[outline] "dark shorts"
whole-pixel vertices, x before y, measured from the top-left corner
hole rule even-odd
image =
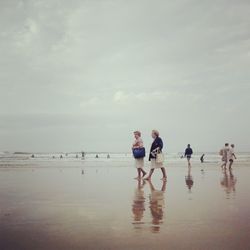
[[[235,160],[231,159],[230,158],[229,162],[233,162]]]
[[[187,155],[187,159],[191,159],[191,155]]]

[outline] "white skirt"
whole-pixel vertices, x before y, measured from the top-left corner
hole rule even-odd
[[[156,159],[152,158],[151,161],[151,169],[162,168],[163,167],[163,163],[158,163],[157,164]]]
[[[135,159],[135,167],[138,168],[143,168],[144,166],[144,158],[138,158],[140,159]]]

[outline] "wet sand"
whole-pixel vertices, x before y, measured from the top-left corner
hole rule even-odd
[[[137,171],[132,167],[117,167],[108,165],[104,167],[85,167],[82,175],[82,168],[22,168],[0,169],[0,250],[44,249],[48,250],[63,249],[203,249],[250,249],[250,200],[249,196],[250,184],[250,165],[236,165],[232,172],[222,172],[216,164],[205,165],[204,172],[198,165],[193,167],[190,172],[183,166],[167,167],[168,179],[166,186],[160,179],[160,171],[153,176],[152,182],[138,182],[134,180]]]

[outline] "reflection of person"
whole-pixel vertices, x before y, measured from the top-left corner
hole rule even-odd
[[[138,185],[136,191],[135,189],[135,193],[132,207],[132,211],[134,216],[134,220],[133,224],[139,225],[138,224],[142,223],[143,216],[145,209],[145,200],[143,188],[145,184],[145,181],[138,179]]]
[[[193,153],[193,151],[190,145],[191,144],[188,144],[186,149],[185,150],[185,155],[183,155],[187,158],[188,164],[189,167],[191,165],[190,161]]]
[[[187,186],[189,190],[190,191],[191,191],[191,187],[192,189],[194,183],[193,178],[191,174],[191,167],[189,166],[188,170],[188,174],[185,178],[185,181]]]
[[[164,193],[166,189],[166,182],[163,182],[163,184],[161,190],[156,190],[153,185],[151,181],[149,179],[150,191],[151,189],[150,202],[150,207],[152,218],[152,224],[153,224],[152,228],[152,232],[154,232],[156,233],[160,231],[160,227],[159,225],[163,223],[164,207]]]
[[[232,143],[230,149],[229,147],[228,155],[229,165],[229,169],[232,169],[232,164],[233,166],[234,159],[237,159],[235,155],[234,149],[235,145],[233,144]]]
[[[229,147],[229,143],[225,143],[225,147],[220,150],[220,154],[222,157],[222,162],[223,162],[221,166],[221,168],[225,168],[226,170],[226,166],[228,162],[228,155]]]
[[[222,179],[221,180],[221,186],[225,188],[226,193],[229,194],[232,192],[235,192],[235,187],[237,180],[236,176],[235,178],[234,176],[231,170],[231,168],[227,173],[227,170],[224,170],[223,173],[224,174]]]
[[[157,153],[158,152],[162,152],[163,146],[163,142],[161,138],[159,137],[159,133],[157,130],[153,130],[151,135],[154,140],[151,146],[149,158],[149,161],[151,161],[151,169],[149,175],[146,179],[146,180],[150,180],[155,168],[161,168],[161,169],[163,176],[162,180],[165,181],[166,181],[167,178],[165,169],[163,165],[163,162],[159,163],[156,161]]]
[[[136,158],[135,161],[135,167],[137,168],[138,176],[134,179],[140,179],[141,177],[143,178],[146,174],[147,173],[143,170],[144,164],[144,159],[143,157],[141,158]],[[135,140],[132,146],[132,149],[139,148],[143,148],[143,141],[141,137],[141,132],[139,131],[135,131],[134,134]],[[142,173],[142,177],[141,175]]]

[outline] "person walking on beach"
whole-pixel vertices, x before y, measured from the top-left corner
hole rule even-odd
[[[237,159],[235,155],[234,149],[235,145],[233,144],[231,144],[231,148],[230,146],[228,153],[229,166],[229,170],[233,169],[232,168],[232,164],[233,166],[234,159]]]
[[[190,145],[191,144],[188,144],[186,150],[185,151],[185,155],[183,155],[187,158],[188,164],[189,168],[191,165],[190,161],[193,153],[193,151]]]
[[[223,164],[222,163],[221,168],[225,168],[225,170],[228,162],[229,148],[229,143],[225,143],[225,147],[221,149],[219,154],[222,156],[222,160]]]
[[[137,168],[138,176],[134,179],[140,179],[144,177],[147,173],[143,170],[144,164],[144,155],[143,157],[137,158],[135,158],[135,167]],[[139,131],[135,131],[134,134],[135,140],[132,146],[132,150],[135,149],[139,149],[144,147],[143,145],[143,141],[141,137],[141,132]]]
[[[153,173],[156,168],[160,168],[162,172],[163,176],[162,180],[165,181],[167,180],[166,172],[164,167],[163,164],[163,159],[159,159],[159,155],[162,156],[163,142],[161,138],[159,136],[159,132],[156,130],[152,130],[152,134],[151,135],[154,140],[151,146],[149,157],[149,161],[151,162],[151,169],[148,177],[144,179],[149,180],[150,180]]]

